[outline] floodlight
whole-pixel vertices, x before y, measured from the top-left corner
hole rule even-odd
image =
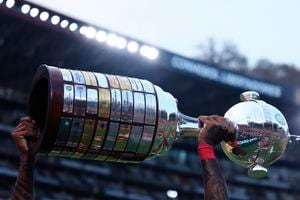
[[[40,18],[41,21],[46,21],[49,17],[49,13],[45,11],[43,11],[42,13],[41,11]]]
[[[67,20],[62,20],[60,24],[61,28],[65,28],[69,25],[69,21]]]
[[[127,44],[127,40],[123,37],[118,37],[116,41],[116,46],[120,49],[124,49],[125,48]]]
[[[34,17],[38,16],[39,12],[39,9],[37,8],[32,8],[30,11],[30,16],[34,18]]]
[[[8,0],[6,1],[6,5],[8,8],[12,8],[15,4],[15,0]]]
[[[76,23],[71,23],[69,27],[69,30],[73,32],[73,31],[77,30],[78,26]]]
[[[90,39],[94,38],[96,35],[96,29],[93,27],[87,27],[85,32],[85,36]]]
[[[107,38],[107,33],[106,32],[101,30],[102,31],[99,31],[97,32],[96,37],[97,41],[101,42],[105,42]]]
[[[30,5],[26,4],[25,4],[21,7],[21,12],[24,14],[28,14],[30,10]]]
[[[60,17],[56,15],[54,15],[53,17],[52,15],[51,22],[53,25],[57,25],[60,21]]]
[[[179,193],[175,190],[168,190],[166,193],[169,198],[173,199],[177,198],[178,194]]]
[[[130,41],[127,46],[128,51],[132,53],[133,53],[137,52],[139,47],[138,43],[134,41]]]

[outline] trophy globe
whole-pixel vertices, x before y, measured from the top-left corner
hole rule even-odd
[[[279,159],[285,151],[290,136],[287,122],[282,113],[275,107],[259,99],[259,93],[252,91],[247,91],[240,95],[241,102],[231,107],[226,113],[224,117],[233,122],[236,128],[237,141],[240,153],[235,153],[233,144],[229,142],[222,142],[221,146],[224,152],[230,160],[244,167],[248,168],[248,176],[255,178],[261,178],[267,176],[267,171],[266,167]]]

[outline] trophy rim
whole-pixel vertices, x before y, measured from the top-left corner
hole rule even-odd
[[[61,72],[56,68],[44,64],[39,66],[34,76],[32,84],[31,91],[28,103],[28,110],[27,112],[29,116],[32,115],[31,111],[32,109],[30,104],[33,92],[35,88],[41,81],[46,80],[47,82],[47,93],[52,95],[47,95],[47,105],[45,111],[45,117],[43,121],[44,125],[41,129],[41,132],[38,139],[35,141],[31,140],[29,143],[29,150],[30,154],[42,153],[46,153],[50,152],[55,141],[56,135],[58,129],[59,123],[57,116],[61,116],[62,105],[61,104],[62,100],[61,95],[63,92],[59,86],[63,83]]]

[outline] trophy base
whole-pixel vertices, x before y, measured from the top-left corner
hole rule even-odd
[[[248,171],[248,176],[254,178],[258,179],[266,177],[268,173],[268,170],[260,165],[258,164],[254,165],[256,166],[250,168]]]

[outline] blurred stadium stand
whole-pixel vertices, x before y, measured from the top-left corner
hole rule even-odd
[[[259,91],[263,99],[281,109],[286,116],[293,134],[300,130],[300,110],[296,100],[297,92],[293,86],[284,86],[255,79],[213,66],[209,66],[198,61],[180,56],[161,49],[158,50],[158,57],[149,59],[138,52],[131,53],[125,49],[113,47],[84,36],[79,32],[80,26],[93,26],[54,12],[33,4],[26,2],[30,7],[39,9],[39,14],[42,10],[50,13],[50,17],[56,15],[78,25],[78,29],[74,31],[51,24],[49,20],[44,22],[28,10],[28,15],[21,12],[23,1],[0,0],[0,63],[1,67],[0,82],[0,198],[8,199],[16,178],[18,166],[18,153],[9,135],[12,128],[17,124],[20,117],[26,115],[26,106],[32,78],[37,67],[43,63],[62,67],[122,75],[146,79],[160,86],[165,90],[173,94],[179,100],[179,107],[182,112],[192,116],[214,114],[224,114],[228,108],[239,101],[239,93],[250,89]],[[196,141],[193,137],[178,140],[168,155],[150,160],[138,165],[80,160],[57,157],[39,156],[35,170],[36,190],[36,197],[43,200],[58,199],[112,199],[149,200],[172,199],[165,194],[169,190],[174,190],[178,192],[177,200],[203,199],[202,172],[196,149]],[[246,169],[231,163],[219,150],[217,154],[229,185],[230,199],[300,199],[300,179],[298,153],[300,149],[295,144],[291,144],[282,159],[269,168],[269,177],[261,180],[248,179]],[[132,40],[141,45],[150,45],[122,35],[127,41]],[[98,31],[99,27],[94,26]]]

